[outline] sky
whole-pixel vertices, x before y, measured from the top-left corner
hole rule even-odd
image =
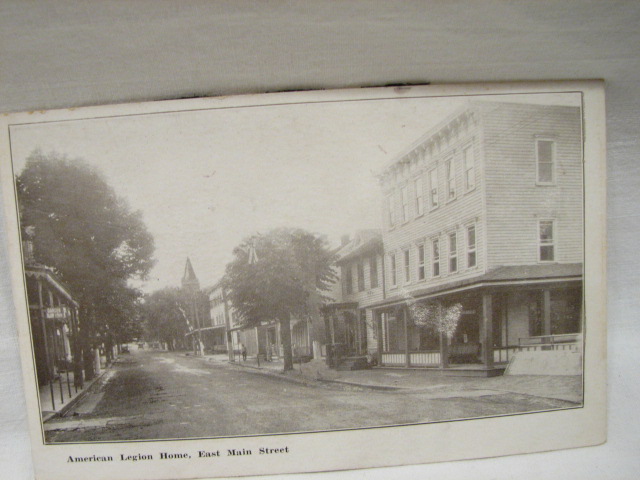
[[[381,191],[376,178],[384,165],[466,101],[461,97],[435,98],[429,97],[368,100],[353,102],[305,103],[150,114],[11,126],[11,147],[14,170],[18,174],[23,168],[27,158],[35,149],[81,159],[99,168],[118,195],[125,198],[133,210],[141,210],[148,229],[154,237],[156,265],[146,281],[137,285],[148,292],[167,286],[179,286],[188,256],[203,287],[214,284],[220,279],[236,245],[251,234],[282,226],[299,227],[327,236],[332,245],[337,245],[341,236],[365,228],[381,228]],[[575,96],[537,96],[499,98],[503,100],[577,105],[580,99]]]

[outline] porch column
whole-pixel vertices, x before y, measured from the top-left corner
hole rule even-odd
[[[258,356],[260,352],[260,345],[259,336],[258,327],[254,327],[255,331],[256,347],[256,355]],[[247,347],[245,344],[245,348]]]
[[[308,319],[306,320],[307,338],[307,354],[313,358],[312,335],[312,320]]]
[[[378,365],[382,365],[383,336],[382,335],[382,315],[380,311],[373,310],[375,324],[377,332],[377,349]]]
[[[482,360],[486,368],[493,368],[493,328],[492,321],[493,315],[492,300],[492,296],[489,292],[482,295],[482,333],[481,337],[482,345]]]
[[[361,355],[362,351],[362,343],[361,320],[361,310],[356,309],[355,329],[356,339],[356,355]]]
[[[41,325],[43,340],[44,351],[46,367],[51,396],[52,408],[55,412],[55,403],[53,381],[54,374],[49,352],[47,334],[45,310],[43,298],[43,288],[41,279],[37,278],[36,282],[37,282],[40,319],[41,321]]]
[[[336,343],[335,336],[335,318],[337,314],[336,312],[332,312],[331,316],[330,317],[330,331],[331,343],[334,344]]]
[[[403,304],[399,310],[402,314],[403,318],[404,330],[405,352],[405,365],[407,368],[410,367],[409,338],[408,329],[408,319],[407,310]]]
[[[448,338],[445,333],[440,333],[439,339],[440,343],[440,348],[441,368],[443,369],[448,368]]]
[[[550,290],[548,289],[544,289],[543,292],[543,335],[551,335],[551,311]]]
[[[72,338],[73,362],[74,384],[75,391],[77,392],[79,388],[83,388],[83,370],[81,364],[81,348],[79,336],[78,317],[78,308],[73,305],[71,309],[72,317]]]

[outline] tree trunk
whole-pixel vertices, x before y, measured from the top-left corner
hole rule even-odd
[[[83,324],[80,329],[80,334],[82,349],[82,361],[85,374],[85,380],[90,380],[95,377],[94,364],[94,355],[92,343],[93,331],[92,327],[94,323],[94,313],[92,309],[86,308],[81,316],[83,319]]]
[[[292,350],[291,337],[290,314],[285,312],[280,318],[280,334],[281,342],[283,350],[284,364],[284,372],[288,371],[293,370],[293,359]]]
[[[108,334],[105,341],[105,347],[106,365],[108,365],[112,362],[113,358],[113,342],[111,334]]]

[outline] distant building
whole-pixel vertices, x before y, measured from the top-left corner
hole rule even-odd
[[[477,368],[490,375],[499,370],[517,349],[529,344],[530,348],[575,349],[581,332],[583,269],[583,199],[581,113],[578,107],[489,102],[471,102],[415,142],[386,167],[381,176],[383,212],[382,242],[385,256],[384,299],[366,305],[374,311],[379,364],[389,366],[422,367],[440,366]],[[436,332],[415,323],[408,307],[415,302],[462,305],[462,316],[449,346]],[[342,268],[353,258],[345,282],[352,293],[344,297],[355,300],[354,290],[366,295],[367,289],[360,291],[363,274],[360,259],[367,256],[343,255]],[[358,296],[358,309],[363,300]]]
[[[244,345],[250,358],[258,356],[265,360],[272,360],[282,358],[284,354],[281,339],[281,331],[279,321],[265,319],[252,326],[245,326],[240,323],[240,319],[232,307],[231,302],[227,300],[225,306],[229,320],[228,327],[231,345],[234,351],[238,354],[240,344]],[[304,318],[295,316],[291,318],[291,342],[293,355],[295,360],[315,358],[321,356],[321,348],[325,335],[324,325],[320,311],[320,296],[309,300],[309,314]]]
[[[246,347],[248,356],[253,357],[259,355],[264,359],[280,359],[284,354],[281,341],[280,324],[274,320],[263,320],[258,326],[246,327],[237,323],[233,314],[233,310],[231,307],[231,319],[232,343],[235,350],[240,342]],[[319,358],[321,354],[321,347],[325,337],[325,331],[320,309],[319,299],[312,302],[309,315],[305,318],[297,317],[291,317],[291,342],[294,359],[302,359]]]
[[[204,329],[204,336],[205,350],[214,353],[222,353],[227,352],[232,348],[230,328],[233,314],[228,301],[224,287],[221,281],[215,285],[205,290],[208,296],[210,316],[210,325]]]

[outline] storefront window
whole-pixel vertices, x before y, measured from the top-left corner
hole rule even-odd
[[[551,291],[551,333],[555,335],[581,333],[581,317],[580,313],[581,309],[582,297],[580,289],[570,289],[570,290]]]
[[[543,325],[544,321],[543,317],[544,313],[543,306],[543,300],[542,291],[537,292],[532,292],[528,304],[529,330],[529,336],[539,336],[543,334]]]

